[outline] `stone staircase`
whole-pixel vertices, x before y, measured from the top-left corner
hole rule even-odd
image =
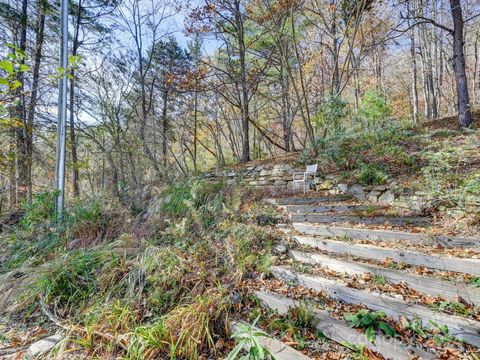
[[[339,344],[362,344],[381,357],[388,359],[410,359],[414,358],[431,359],[478,359],[480,344],[480,288],[471,281],[480,278],[480,239],[432,235],[427,231],[431,219],[414,216],[389,216],[385,207],[379,207],[373,212],[371,207],[342,194],[329,196],[270,199],[284,214],[286,222],[277,226],[289,239],[282,247],[285,252],[271,270],[276,286],[260,286],[256,294],[264,306],[284,314],[292,307],[305,304],[311,309],[317,321],[315,326],[325,337]],[[421,323],[423,328],[430,332],[425,338],[409,330],[391,339],[377,329],[374,343],[369,342],[363,330],[355,329],[342,317],[346,310],[359,308],[384,312],[399,329],[408,327],[411,322]],[[284,288],[299,286],[331,300],[327,303],[293,295]],[[452,310],[456,305],[471,312],[465,313]],[[435,345],[432,339],[438,340],[441,335],[444,341]],[[375,213],[371,217],[365,211]],[[451,341],[444,340],[449,336]]]

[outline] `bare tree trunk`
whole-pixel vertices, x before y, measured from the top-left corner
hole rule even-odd
[[[162,120],[162,159],[164,170],[168,169],[167,168],[167,153],[168,123],[167,113],[168,111],[168,90],[165,90],[163,94]]]
[[[196,79],[195,82],[194,104],[194,120],[193,141],[193,154],[192,159],[193,161],[194,171],[197,172],[197,158],[198,152],[197,153],[198,124],[198,79]]]
[[[284,66],[283,65],[283,61],[281,61],[280,68],[280,77],[282,105],[282,126],[284,146],[287,152],[291,151],[290,150],[290,146],[292,134],[291,123],[291,110],[288,97],[289,95],[289,85],[288,78],[285,74]]]
[[[340,88],[339,60],[338,42],[337,35],[337,11],[333,10],[332,13],[332,23],[330,29],[330,34],[332,42],[331,47],[332,59],[333,65],[332,84],[331,91],[332,95],[337,96],[339,92]],[[331,1],[330,6],[333,9],[335,9],[335,1]]]
[[[242,129],[243,134],[242,143],[242,150],[241,161],[246,162],[250,160],[249,131],[249,95],[246,72],[246,52],[244,35],[243,21],[240,6],[240,0],[235,0],[235,24],[237,28],[238,48],[239,53],[240,69],[241,97],[241,107]]]
[[[12,118],[17,120],[19,125],[16,129],[16,141],[15,145],[16,153],[16,189],[17,193],[16,198],[17,202],[27,199],[28,189],[29,189],[28,178],[29,171],[28,166],[27,141],[27,127],[25,113],[24,79],[22,72],[19,72],[16,78],[22,84],[15,92],[15,96],[18,98],[17,103],[12,110]],[[28,23],[27,18],[28,0],[23,0],[22,5],[22,10],[20,24],[20,33],[19,48],[24,54],[26,50],[27,27]],[[21,62],[23,63],[24,59],[22,58]]]
[[[472,88],[473,106],[477,105],[478,100],[478,96],[477,92],[478,90],[477,86],[478,86],[477,82],[479,79],[479,71],[478,67],[479,61],[479,48],[478,44],[479,38],[478,32],[475,37],[474,48],[474,66],[472,84]]]
[[[11,158],[13,159],[9,159],[8,172],[9,170],[9,205],[10,209],[14,209],[16,207],[17,203],[16,179],[16,162],[15,158]],[[10,132],[9,149],[9,153],[14,154],[15,150],[16,129],[13,128]]]
[[[45,17],[45,0],[38,0],[37,3],[38,18],[36,28],[36,42],[33,68],[32,73],[32,88],[30,101],[27,114],[27,130],[26,132],[27,136],[26,141],[27,147],[28,175],[27,173],[28,191],[28,197],[30,202],[32,199],[33,189],[32,178],[33,156],[33,133],[34,121],[38,96],[38,92],[40,69],[41,64],[44,39]]]
[[[469,128],[472,124],[472,120],[468,90],[468,86],[465,68],[465,62],[463,45],[464,39],[463,40],[464,23],[460,1],[461,0],[450,0],[451,9],[454,27],[453,30],[453,47],[454,65],[456,78],[458,117],[458,124],[460,128]]]
[[[292,39],[295,57],[298,63],[298,66],[300,82],[302,92],[302,96],[304,101],[305,111],[303,111],[302,101],[296,86],[295,85],[293,76],[290,68],[289,68],[293,86],[298,100],[302,116],[309,141],[312,150],[317,151],[314,130],[311,121],[309,105],[309,101],[306,90],[304,80],[303,68],[297,44],[293,6],[290,6],[290,14],[292,25]]]
[[[416,29],[412,28],[410,34],[410,38],[411,42],[410,45],[410,49],[412,61],[412,118],[415,123],[418,123],[419,119],[418,102],[418,95],[417,72],[416,48],[415,35],[415,30]]]
[[[70,139],[71,145],[72,166],[73,170],[72,175],[72,181],[74,195],[77,199],[80,195],[79,180],[79,171],[77,149],[77,144],[75,130],[75,114],[74,110],[75,90],[75,70],[71,68],[71,73],[69,95],[69,103],[70,107],[69,120]],[[75,22],[75,28],[72,47],[72,56],[78,56],[80,24],[82,15],[82,0],[79,0]]]

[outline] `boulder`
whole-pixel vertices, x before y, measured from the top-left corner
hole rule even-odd
[[[337,190],[338,188],[339,193],[346,194],[348,191],[348,185],[343,183],[341,183],[337,185]]]
[[[359,200],[365,200],[366,198],[365,192],[363,187],[359,185],[352,185],[352,186],[348,188],[348,194],[352,195],[354,197]]]
[[[327,190],[332,188],[333,186],[333,181],[329,180],[325,181],[324,181],[317,184],[317,190]]]
[[[391,205],[393,204],[395,200],[395,196],[393,192],[389,190],[380,195],[377,201],[381,204],[386,205]]]
[[[287,247],[283,244],[279,244],[275,246],[275,251],[278,253],[283,254],[287,252]]]
[[[379,191],[371,190],[367,195],[367,200],[376,203],[378,200],[378,198],[381,194],[381,192]]]
[[[303,182],[296,182],[290,181],[292,182],[288,182],[288,186],[286,187],[290,190],[295,191],[303,191]]]
[[[30,345],[30,346],[27,351],[28,355],[31,357],[35,357],[39,355],[44,354],[52,350],[58,342],[59,343],[64,337],[60,334],[56,334],[42,339]]]

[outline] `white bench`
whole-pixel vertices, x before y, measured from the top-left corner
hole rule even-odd
[[[316,176],[318,164],[313,164],[315,165],[307,165],[306,170],[305,172],[301,173],[302,172],[297,172],[293,173],[293,185],[298,182],[303,182],[303,190],[304,194],[306,193],[306,189],[307,181],[310,176],[313,176],[314,180],[316,179]],[[299,176],[300,174],[301,178]]]

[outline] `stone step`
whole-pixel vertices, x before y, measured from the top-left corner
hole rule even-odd
[[[431,277],[422,276],[398,270],[389,269],[379,266],[346,260],[337,259],[330,256],[318,253],[295,250],[290,250],[289,255],[293,260],[312,265],[320,265],[336,272],[354,275],[361,275],[368,273],[378,276],[383,276],[387,282],[393,283],[406,282],[408,286],[422,293],[433,297],[440,296],[451,301],[457,301],[457,295],[472,304],[480,304],[480,288],[469,285],[461,281],[457,282],[443,280]]]
[[[359,345],[364,344],[369,349],[381,354],[386,358],[392,358],[392,354],[395,355],[394,359],[399,360],[409,360],[413,358],[419,357],[425,360],[434,359],[434,355],[422,349],[408,345],[396,339],[388,339],[381,334],[377,334],[375,342],[371,343],[367,340],[364,334],[350,327],[345,321],[333,318],[327,311],[317,309],[313,306],[309,306],[310,310],[315,318],[315,325],[316,329],[322,332],[325,336],[341,345],[350,344]],[[286,314],[290,308],[299,307],[303,302],[269,292],[256,291],[255,294],[262,302],[266,306],[282,315]]]
[[[352,197],[348,195],[334,195],[330,196],[311,197],[289,198],[281,198],[271,199],[268,201],[274,203],[277,205],[293,205],[318,204],[328,202],[338,202],[347,201],[352,199]]]
[[[416,217],[400,217],[378,216],[372,217],[366,216],[344,215],[307,214],[303,213],[290,214],[290,220],[295,223],[311,223],[320,224],[343,223],[347,223],[371,225],[385,225],[410,226],[408,225],[417,226],[426,226],[430,224],[430,220],[428,218]]]
[[[309,236],[294,236],[298,243],[315,247],[321,250],[334,253],[341,253],[364,258],[382,261],[389,258],[398,263],[405,263],[410,265],[423,266],[434,269],[450,271],[474,275],[480,275],[480,259],[458,258],[433,255],[429,255],[414,251],[385,248],[371,245],[361,244],[354,244],[346,242],[316,238]]]
[[[442,236],[432,236],[428,234],[414,233],[401,231],[375,230],[348,227],[320,225],[313,224],[299,223],[294,223],[291,224],[296,231],[303,234],[325,237],[342,237],[346,236],[353,239],[391,242],[396,241],[407,241],[416,244],[428,244],[436,243],[446,248],[453,248],[457,247],[468,248],[480,248],[480,239]]]
[[[466,342],[480,348],[480,322],[432,310],[424,306],[409,303],[384,294],[374,293],[351,288],[332,280],[317,276],[312,276],[295,272],[283,267],[274,266],[271,269],[272,274],[278,279],[288,282],[293,281],[316,291],[323,291],[333,298],[351,304],[362,305],[374,311],[381,311],[388,315],[396,319],[403,317],[413,320],[417,317],[422,320],[423,325],[427,328],[433,328],[432,321],[438,324],[446,325],[451,335],[462,339]]]
[[[309,213],[313,214],[318,213],[343,212],[366,211],[371,211],[372,207],[371,206],[357,205],[286,205],[281,207],[283,207],[285,211],[293,213]],[[374,207],[373,209],[382,209],[379,207]]]
[[[266,336],[257,336],[257,339],[262,346],[270,352],[276,360],[289,360],[293,359],[304,360],[311,360],[311,358],[298,351],[279,340],[274,337]],[[230,325],[231,330],[234,332],[240,329],[240,324],[247,325],[245,322],[231,322]],[[263,331],[253,326],[254,331]],[[246,351],[249,351],[249,348],[245,348]]]

